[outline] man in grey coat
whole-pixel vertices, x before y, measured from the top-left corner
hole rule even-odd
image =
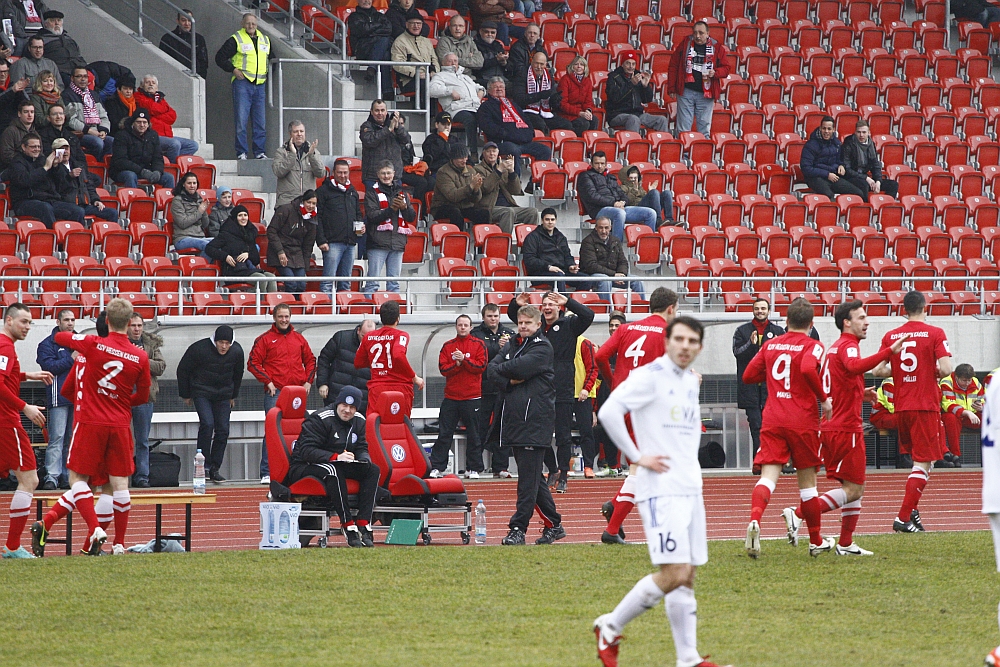
[[[325,170],[320,154],[317,150],[318,140],[307,143],[304,123],[299,120],[292,120],[288,126],[290,138],[277,149],[272,166],[272,170],[277,179],[275,207],[287,204],[307,190],[316,188],[315,181],[325,175]]]
[[[466,19],[458,14],[451,18],[447,29],[441,36],[436,47],[436,51],[439,61],[444,62],[444,56],[449,53],[454,53],[458,58],[458,65],[468,70],[479,69],[483,67],[484,57],[476,45],[473,37],[468,31]]]

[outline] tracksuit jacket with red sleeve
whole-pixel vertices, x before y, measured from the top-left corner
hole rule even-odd
[[[284,332],[279,331],[275,324],[269,330],[257,337],[250,352],[248,368],[255,378],[265,385],[272,382],[278,390],[285,386],[302,385],[307,382],[312,383],[315,377],[316,360],[306,339],[291,326]]]
[[[464,337],[457,337],[445,342],[439,355],[439,368],[446,381],[444,397],[451,400],[461,401],[472,400],[481,398],[481,378],[488,362],[486,346],[481,339],[469,335]],[[466,358],[458,364],[452,357],[453,351],[460,350]]]

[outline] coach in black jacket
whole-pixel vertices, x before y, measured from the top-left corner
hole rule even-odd
[[[766,383],[754,384],[745,384],[742,380],[745,369],[758,352],[762,344],[768,340],[784,334],[784,330],[776,324],[768,320],[770,303],[765,299],[759,297],[753,304],[754,319],[736,329],[733,339],[733,351],[737,364],[737,379],[738,383],[737,400],[738,407],[745,410],[753,442],[753,452],[755,456],[760,446],[760,432],[762,420],[762,414],[767,398],[767,390]]]
[[[481,380],[481,407],[479,411],[479,429],[480,441],[492,454],[492,472],[495,477],[509,478],[508,466],[511,452],[509,447],[487,447],[490,426],[492,421],[497,400],[497,389],[488,379],[484,373]],[[515,332],[500,323],[500,307],[495,304],[486,304],[482,310],[483,322],[472,330],[471,335],[483,341],[487,350],[487,362],[495,357],[511,338],[515,336]]]
[[[525,304],[517,313],[518,334],[487,365],[487,378],[499,391],[498,406],[499,420],[495,420],[490,436],[496,431],[501,447],[511,447],[518,467],[518,477],[516,510],[509,523],[509,533],[501,542],[506,545],[523,545],[532,514],[537,508],[546,526],[536,544],[548,544],[566,535],[553,499],[542,475],[544,453],[550,446],[555,417],[555,397],[552,344],[543,334],[540,310],[536,307]]]
[[[572,443],[571,434],[576,398],[574,390],[575,374],[575,362],[577,338],[585,332],[594,320],[595,313],[586,306],[561,294],[550,292],[544,297],[541,309],[542,317],[541,330],[552,344],[554,359],[554,383],[556,394],[556,418],[555,422],[556,452],[554,457],[550,446],[544,462],[550,471],[549,486],[557,486],[559,493],[565,492],[567,483]],[[513,321],[517,321],[518,311],[529,303],[530,296],[526,293],[521,293],[508,305],[508,317]],[[565,306],[571,312],[565,313],[561,310]]]
[[[324,404],[331,405],[345,386],[357,387],[361,391],[362,396],[357,407],[362,412],[366,412],[368,396],[367,384],[371,376],[370,368],[355,368],[354,361],[362,336],[376,329],[374,320],[364,319],[357,327],[336,332],[323,348],[319,356],[316,371],[316,383],[320,397],[324,400]]]
[[[339,517],[349,545],[353,547],[374,547],[370,526],[379,476],[379,468],[371,462],[365,437],[366,421],[357,411],[361,398],[361,391],[354,387],[345,387],[339,392],[334,406],[318,410],[304,420],[300,435],[293,447],[288,474],[282,483],[288,487],[306,477],[316,478],[324,484],[329,502]],[[353,519],[348,503],[347,478],[359,481],[357,516]]]

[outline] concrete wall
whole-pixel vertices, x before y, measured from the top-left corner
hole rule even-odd
[[[155,74],[172,107],[178,112],[177,127],[191,128],[191,138],[201,142],[205,142],[205,81],[188,72],[177,62],[162,52],[153,44],[140,42],[131,35],[135,25],[135,13],[116,0],[107,3],[107,11],[95,5],[77,0],[49,0],[48,7],[62,11],[66,15],[65,24],[67,31],[77,42],[86,61],[109,60],[129,66],[139,80],[146,72]],[[171,18],[168,25],[175,25],[175,20]]]

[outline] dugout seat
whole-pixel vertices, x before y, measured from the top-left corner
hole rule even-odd
[[[430,544],[432,532],[459,532],[464,543],[469,544],[471,525],[471,507],[462,481],[455,474],[437,478],[428,478],[431,469],[429,460],[417,437],[409,417],[401,408],[405,400],[401,392],[388,391],[381,394],[376,405],[370,407],[367,415],[366,436],[372,461],[380,467],[380,475],[373,523],[381,523],[374,528],[387,529],[393,518],[416,518],[422,521],[421,532],[424,544]],[[460,515],[461,523],[432,523],[432,515]]]

